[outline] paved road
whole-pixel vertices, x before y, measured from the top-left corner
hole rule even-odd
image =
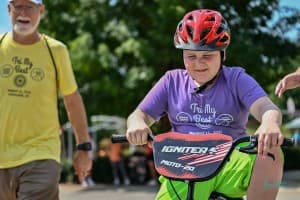
[[[83,188],[79,185],[69,184],[60,185],[60,192],[61,200],[102,200],[100,199],[109,200],[153,200],[158,189],[158,187],[146,186],[118,186],[118,187],[111,185],[98,184],[95,186],[88,188]],[[289,172],[284,175],[282,186],[280,188],[279,194],[277,200],[300,200],[300,172]]]
[[[278,196],[277,200],[300,200],[300,171],[292,171],[284,173],[283,180]]]
[[[117,187],[112,185],[105,185],[99,184],[90,188],[86,188],[84,189],[78,185],[61,185],[60,193],[61,195],[61,200],[117,200],[153,200],[158,189],[158,187],[146,186],[121,186]]]

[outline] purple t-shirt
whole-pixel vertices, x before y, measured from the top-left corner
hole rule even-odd
[[[167,113],[172,127],[172,131],[183,133],[199,134],[212,133],[221,133],[229,135],[235,139],[246,134],[246,124],[248,120],[250,106],[260,97],[266,96],[265,92],[254,79],[245,72],[245,70],[239,67],[225,67],[224,65],[216,82],[211,88],[205,90],[198,94],[193,91],[196,86],[194,81],[187,71],[182,69],[167,71],[150,91],[139,105],[138,108],[157,120]]]

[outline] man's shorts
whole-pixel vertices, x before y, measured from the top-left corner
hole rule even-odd
[[[58,190],[58,186],[60,175],[61,168],[60,164],[53,160],[40,160],[27,163],[17,167],[10,168],[4,169],[0,169],[0,200],[15,200],[19,199],[42,200],[59,200]]]

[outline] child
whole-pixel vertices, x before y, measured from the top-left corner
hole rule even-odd
[[[219,12],[206,9],[199,9],[187,13],[179,23],[174,36],[175,47],[183,50],[183,60],[185,69],[177,69],[169,71],[163,76],[149,92],[131,115],[127,118],[127,139],[131,144],[140,145],[147,143],[147,136],[151,131],[150,126],[164,115],[168,115],[172,127],[172,131],[190,134],[220,133],[229,135],[234,139],[246,135],[246,124],[250,113],[261,123],[256,132],[259,136],[258,155],[249,155],[234,151],[229,162],[225,165],[219,174],[209,180],[195,184],[194,199],[208,199],[211,192],[215,191],[230,197],[240,197],[247,194],[247,199],[258,200],[275,200],[279,187],[264,187],[265,182],[279,185],[282,177],[283,163],[279,146],[282,144],[283,138],[280,128],[281,124],[281,112],[272,102],[259,84],[240,67],[228,67],[223,64],[227,55],[225,51],[229,44],[231,36],[228,24]],[[155,199],[185,199],[187,192],[187,184],[179,181],[172,181],[164,177],[160,177],[161,187]],[[268,151],[275,156],[275,161],[267,156]]]

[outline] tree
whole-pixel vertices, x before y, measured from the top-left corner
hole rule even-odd
[[[77,78],[86,106],[88,115],[103,113],[126,117],[136,106],[150,88],[166,70],[182,66],[181,51],[174,48],[173,41],[173,36],[178,22],[187,11],[199,8],[209,8],[221,11],[230,24],[232,35],[232,41],[228,49],[226,64],[244,66],[248,73],[254,76],[263,87],[269,92],[273,92],[274,84],[285,74],[290,71],[286,66],[292,66],[297,54],[299,55],[299,46],[284,36],[285,30],[294,26],[300,19],[299,10],[287,8],[280,8],[278,0],[246,0],[242,1],[234,0],[223,1],[219,0],[201,1],[187,0],[183,2],[178,0],[76,0],[72,1],[48,0],[44,2],[48,10],[42,24],[42,30],[49,34],[65,42],[71,50],[71,57]],[[289,11],[289,15],[281,15],[276,19],[272,18],[275,13],[285,12]]]

